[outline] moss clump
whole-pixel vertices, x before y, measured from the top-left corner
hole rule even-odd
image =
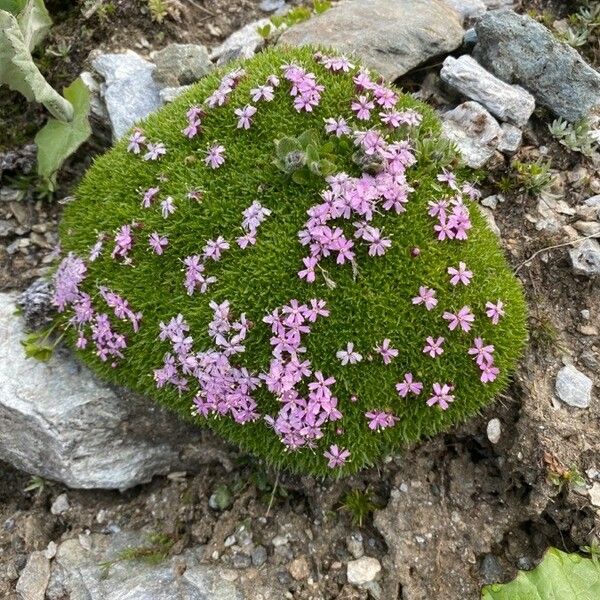
[[[373,74],[306,49],[266,51],[248,62],[207,76],[187,93],[150,118],[91,167],[64,214],[60,235],[66,257],[57,274],[57,303],[63,312],[68,333],[85,361],[104,377],[154,398],[275,465],[316,474],[346,474],[373,463],[397,447],[442,431],[478,412],[505,386],[526,338],[524,297],[484,219],[470,199],[476,192],[464,183],[455,151],[439,137],[439,122],[429,107],[380,84]],[[435,291],[436,306],[414,303],[421,287]],[[445,338],[439,357],[423,351],[427,338]],[[475,337],[494,347],[476,362]],[[309,311],[312,299],[324,301],[328,316]],[[408,372],[423,388],[400,385]],[[473,272],[452,281],[449,267]],[[500,299],[503,313],[496,322],[492,307]],[[266,85],[272,90],[251,91]]]

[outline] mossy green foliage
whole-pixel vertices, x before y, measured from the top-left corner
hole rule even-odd
[[[324,132],[323,118],[342,116],[362,129],[378,124],[377,110],[369,123],[355,121],[349,105],[356,94],[351,75],[332,73],[313,60],[313,49],[270,49],[243,65],[247,72],[225,106],[208,110],[202,122],[202,133],[191,140],[182,135],[188,107],[201,104],[217,87],[225,71],[214,72],[141,125],[147,140],[163,142],[169,151],[158,161],[146,161],[127,151],[126,139],[94,162],[77,191],[75,200],[66,207],[61,228],[62,249],[86,258],[100,231],[108,234],[107,246],[98,260],[88,264],[88,274],[81,287],[110,315],[96,288],[101,284],[122,295],[143,317],[139,333],[132,334],[130,325],[114,319],[115,327],[128,336],[125,358],[115,369],[100,361],[89,348],[80,352],[81,357],[105,378],[154,398],[188,418],[211,428],[275,466],[317,474],[333,473],[322,454],[332,443],[351,451],[351,459],[334,473],[346,474],[371,464],[399,447],[447,429],[480,411],[506,385],[526,339],[524,299],[520,285],[509,269],[495,237],[474,205],[469,205],[473,227],[466,242],[438,242],[433,231],[434,220],[427,214],[427,203],[448,193],[436,178],[443,167],[458,168],[456,152],[439,138],[440,124],[432,109],[403,94],[397,107],[416,109],[424,116],[420,127],[399,127],[389,139],[409,139],[419,161],[406,172],[413,188],[405,214],[387,213],[374,216],[373,226],[382,226],[394,243],[383,257],[368,257],[366,247],[357,248],[356,273],[350,265],[337,266],[332,258],[323,261],[336,288],[329,287],[321,276],[311,285],[297,277],[307,251],[296,238],[307,218],[306,210],[318,203],[326,182],[316,174],[297,183],[276,165],[276,140],[315,130],[323,145],[334,143],[335,171],[361,175],[352,157],[356,149],[349,137],[336,138]],[[191,411],[194,388],[180,395],[172,386],[157,390],[152,376],[171,344],[158,341],[159,323],[182,313],[189,324],[195,351],[214,346],[206,331],[213,314],[208,301],[229,301],[236,319],[243,311],[254,324],[245,342],[246,349],[237,362],[257,373],[267,371],[271,357],[270,329],[261,318],[294,298],[307,303],[312,297],[325,299],[331,316],[319,319],[302,341],[314,370],[336,378],[334,391],[344,418],[327,426],[315,449],[288,451],[262,419],[241,426],[228,417],[202,419]],[[281,75],[281,65],[294,62],[313,72],[326,89],[313,113],[296,112],[289,94],[289,83],[283,80],[271,103],[260,102],[250,130],[237,129],[234,109],[250,104],[250,90],[264,83],[270,74]],[[232,244],[219,261],[208,265],[207,272],[219,278],[206,294],[186,295],[182,258],[200,253],[206,241],[221,235]],[[242,211],[256,199],[273,213],[258,229],[257,244],[242,251],[233,241],[241,234]],[[501,373],[494,383],[482,384],[478,367],[467,351],[476,335],[495,346],[494,360]],[[112,237],[119,226],[137,222],[130,266],[111,258]],[[173,196],[178,210],[164,220],[158,207],[148,211],[140,207],[140,192],[159,185],[162,197]],[[456,311],[468,304],[477,317],[471,332],[449,331],[442,311]],[[434,382],[455,384],[455,401],[447,411],[425,405]],[[370,410],[391,410],[399,419],[395,426],[380,432],[370,431],[364,413]],[[425,385],[422,395],[400,399],[394,387],[409,370]],[[471,285],[450,286],[447,269],[463,260],[475,274]],[[422,284],[437,290],[438,306],[430,312],[410,303]],[[218,142],[226,148],[226,163],[214,171],[203,163],[207,147]],[[276,415],[281,403],[263,387],[254,393],[262,415]],[[335,355],[350,341],[365,358],[360,364],[342,366]],[[444,355],[434,360],[422,352],[426,336],[445,336]],[[400,355],[388,366],[372,348],[388,337]],[[161,257],[152,253],[146,239],[152,230],[168,236],[169,244]],[[485,313],[485,303],[502,299],[507,313],[495,327]],[[200,203],[185,198],[190,188],[204,191]],[[421,249],[418,258],[411,254],[412,248]]]

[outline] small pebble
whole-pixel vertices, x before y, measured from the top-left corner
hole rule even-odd
[[[591,379],[577,369],[572,365],[567,365],[558,372],[556,380],[555,389],[557,396],[564,402],[570,406],[581,408],[588,408],[591,402],[592,397],[591,393],[593,384]]]
[[[242,553],[233,554],[232,563],[235,569],[244,569],[250,567],[252,563],[252,559],[249,555]]]
[[[251,557],[252,562],[253,566],[258,567],[262,566],[267,560],[267,551],[265,547],[261,545],[259,545],[252,550]]]
[[[66,512],[70,507],[68,497],[66,493],[62,493],[54,501],[51,506],[51,513],[54,515],[60,515]]]
[[[487,427],[487,436],[489,440],[492,444],[496,444],[500,441],[501,433],[501,421],[497,418],[493,418],[488,422]]]
[[[305,557],[299,557],[290,562],[288,566],[288,570],[293,579],[297,581],[301,581],[308,578],[310,574],[310,567],[308,562]]]
[[[347,566],[347,576],[349,584],[358,585],[364,585],[375,580],[381,571],[381,564],[377,559],[366,556],[356,560],[350,561]]]

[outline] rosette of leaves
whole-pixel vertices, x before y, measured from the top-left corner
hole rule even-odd
[[[60,232],[64,257],[55,277],[60,321],[82,359],[105,378],[153,398],[200,425],[206,425],[274,466],[316,474],[347,474],[374,463],[403,446],[445,430],[479,412],[506,386],[526,340],[524,295],[476,204],[477,193],[452,146],[440,137],[440,122],[432,109],[391,87],[350,59],[325,50],[277,48],[209,74],[185,94],[142,123],[90,168],[64,213]]]

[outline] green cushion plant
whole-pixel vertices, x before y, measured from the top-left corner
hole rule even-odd
[[[213,72],[172,103],[150,117],[92,165],[64,213],[61,230],[64,258],[56,275],[56,302],[66,329],[82,359],[105,378],[149,396],[277,466],[315,474],[346,474],[375,463],[400,446],[440,432],[478,412],[506,385],[526,339],[524,295],[474,201],[478,192],[464,178],[455,149],[440,137],[440,123],[431,108],[383,84],[378,77],[343,58],[304,48],[267,50],[249,61]]]

